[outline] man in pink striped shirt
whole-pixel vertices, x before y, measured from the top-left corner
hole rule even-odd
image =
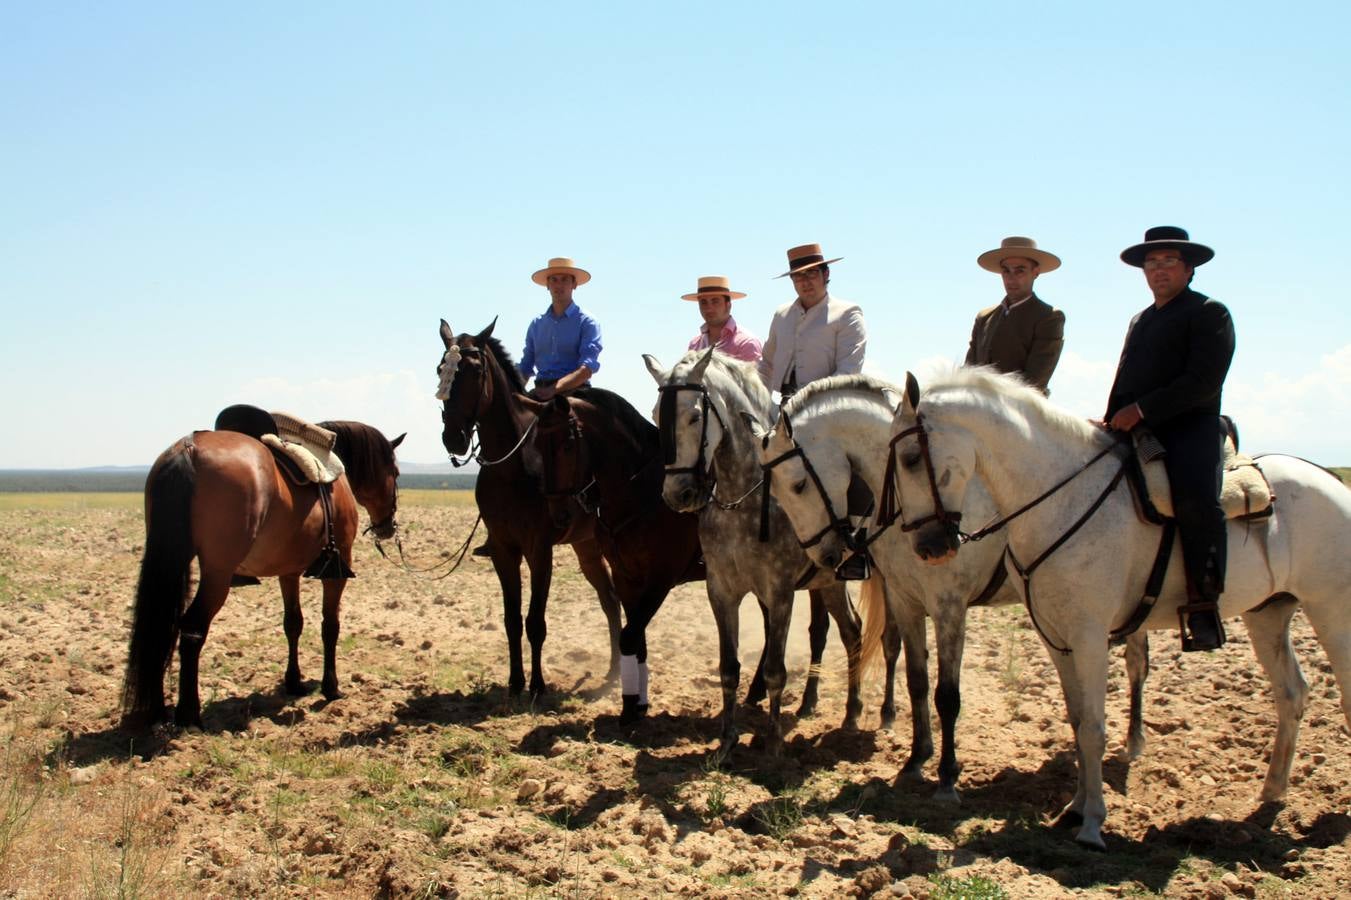
[[[694,293],[683,295],[682,299],[698,302],[700,313],[704,321],[699,333],[688,345],[688,350],[701,350],[712,346],[720,352],[746,362],[759,362],[761,355],[762,344],[760,340],[747,331],[740,329],[731,315],[731,302],[735,299],[745,297],[744,293],[731,290],[726,276],[705,276],[698,279],[698,289]]]

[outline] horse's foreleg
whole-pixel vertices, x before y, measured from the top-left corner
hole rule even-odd
[[[712,760],[718,765],[726,758],[736,744],[738,734],[735,717],[736,694],[739,687],[740,665],[738,652],[740,595],[732,596],[735,592],[723,590],[710,574],[707,584],[707,593],[717,629],[719,642],[719,672],[723,706],[719,719],[719,743]],[[762,652],[761,663],[762,669],[764,656]]]
[[[1148,633],[1142,630],[1129,636],[1126,640],[1125,658],[1129,682],[1130,709],[1129,714],[1129,728],[1126,746],[1126,759],[1131,760],[1137,759],[1143,754],[1146,744],[1143,717],[1143,692],[1149,672],[1149,656]]]
[[[843,583],[823,590],[822,594],[829,613],[835,620],[847,655],[848,687],[846,709],[842,726],[843,730],[857,730],[862,711],[861,688],[862,624]],[[823,640],[827,633],[828,625],[822,631]]]
[[[193,600],[182,617],[179,640],[180,682],[175,721],[181,727],[202,727],[198,681],[200,654],[211,623],[227,598],[233,566],[226,572],[203,566],[199,585]]]
[[[611,576],[597,542],[593,540],[574,544],[573,548],[584,576],[596,591],[599,602],[606,619],[610,637],[610,664],[604,680],[607,686],[619,678],[620,660],[619,638],[622,626],[621,607]]]
[[[552,574],[552,545],[542,542],[543,546],[530,553],[527,561],[530,571],[530,602],[525,622],[525,634],[530,644],[532,657],[530,685],[531,697],[540,697],[548,691],[542,671],[542,653],[547,634],[546,612]]]
[[[765,608],[767,619],[766,646],[764,656],[764,677],[768,700],[768,720],[765,738],[765,754],[769,757],[777,757],[783,752],[784,732],[782,718],[782,696],[787,678],[785,652],[792,611],[792,590],[790,586],[782,595],[769,595]]]
[[[508,689],[512,696],[518,695],[524,690],[525,680],[522,657],[521,573],[520,568],[522,553],[518,547],[507,547],[496,545],[489,534],[489,545],[493,564],[502,592],[504,629],[508,640],[509,663]],[[535,579],[532,572],[532,587]]]
[[[939,783],[935,798],[953,803],[960,802],[955,786],[961,768],[956,756],[955,726],[961,709],[960,679],[965,633],[965,609],[963,604],[940,603],[935,622],[938,656],[938,683],[935,693],[935,705],[940,721],[942,744],[938,769]]]
[[[881,729],[890,730],[894,727],[896,715],[895,696],[895,674],[901,646],[901,632],[888,603],[886,614],[886,622],[882,638],[882,645],[886,669],[883,703],[881,709]]]
[[[745,701],[749,705],[757,705],[764,700],[767,695],[764,678],[764,669],[770,635],[770,628],[768,611],[763,604],[757,604],[761,610],[764,626],[765,640],[754,675],[749,685]]]
[[[818,699],[820,667],[829,632],[829,617],[825,598],[820,590],[810,590],[809,594],[810,606],[810,618],[809,629],[810,663],[807,680],[797,714],[800,718],[814,715]]]
[[[929,711],[926,633],[926,621],[922,610],[907,609],[898,617],[897,626],[900,631],[905,655],[907,686],[912,716],[912,740],[910,756],[902,768],[901,774],[906,777],[920,777],[924,763],[934,754]]]
[[[1106,749],[1105,703],[1108,656],[1106,641],[1087,636],[1070,644],[1074,651],[1069,655],[1053,652],[1071,712],[1075,735],[1078,760],[1078,783],[1075,798],[1061,817],[1077,815],[1083,819],[1075,840],[1079,843],[1097,849],[1106,849],[1101,833],[1106,813],[1102,784],[1103,757]]]
[[[1261,796],[1262,801],[1279,800],[1287,791],[1300,723],[1306,707],[1309,691],[1291,644],[1289,624],[1298,606],[1294,598],[1286,595],[1261,609],[1244,613],[1243,617],[1256,655],[1271,682],[1278,715],[1276,735]]]
[[[336,672],[336,652],[340,629],[340,601],[345,585],[345,579],[323,579],[322,637],[324,650],[324,668],[321,689],[324,697],[330,701],[338,699],[342,696],[338,686],[338,680]]]
[[[288,659],[284,683],[284,687],[287,693],[293,695],[302,695],[309,692],[304,683],[298,661],[298,643],[303,630],[304,621],[300,600],[300,575],[283,575],[278,579],[284,605],[284,629],[288,644]]]

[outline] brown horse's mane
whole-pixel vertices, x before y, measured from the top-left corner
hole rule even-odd
[[[511,383],[515,391],[519,393],[526,393],[525,382],[511,355],[507,352],[501,342],[494,336],[471,336],[476,342],[480,342],[488,347]]]
[[[382,487],[384,475],[395,466],[394,450],[389,441],[378,429],[360,422],[339,420],[319,422],[319,426],[334,432],[337,436],[334,450],[343,463],[349,480],[355,491]]]

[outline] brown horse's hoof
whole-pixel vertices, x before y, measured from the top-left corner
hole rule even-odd
[[[620,725],[633,725],[645,718],[650,705],[638,703],[637,695],[623,695],[622,700],[622,708],[619,720]]]
[[[284,683],[284,689],[286,693],[291,696],[306,696],[312,694],[315,689],[314,683],[306,683],[302,678],[298,677],[294,679],[287,677]]]

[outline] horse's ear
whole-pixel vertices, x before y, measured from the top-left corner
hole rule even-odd
[[[912,373],[907,372],[904,396],[904,409],[907,414],[914,415],[920,400],[920,387],[918,381]]]
[[[498,317],[495,316],[491,323],[481,332],[479,333],[478,338],[482,339],[490,337],[493,333]]]
[[[707,352],[703,355],[690,371],[687,377],[687,383],[694,384],[702,384],[703,377],[706,370],[712,359],[714,348],[710,347]]]
[[[440,319],[440,334],[443,340],[445,346],[448,350],[455,342],[455,335],[445,319]]]
[[[742,410],[739,414],[742,420],[755,438],[758,440],[763,441],[769,432],[763,427],[752,413]]]
[[[403,442],[406,437],[407,433],[406,432],[393,439],[390,443],[392,449],[396,448]]]
[[[662,367],[659,361],[653,356],[649,354],[643,354],[642,356],[648,372],[652,375],[658,386],[664,385],[669,375]]]

